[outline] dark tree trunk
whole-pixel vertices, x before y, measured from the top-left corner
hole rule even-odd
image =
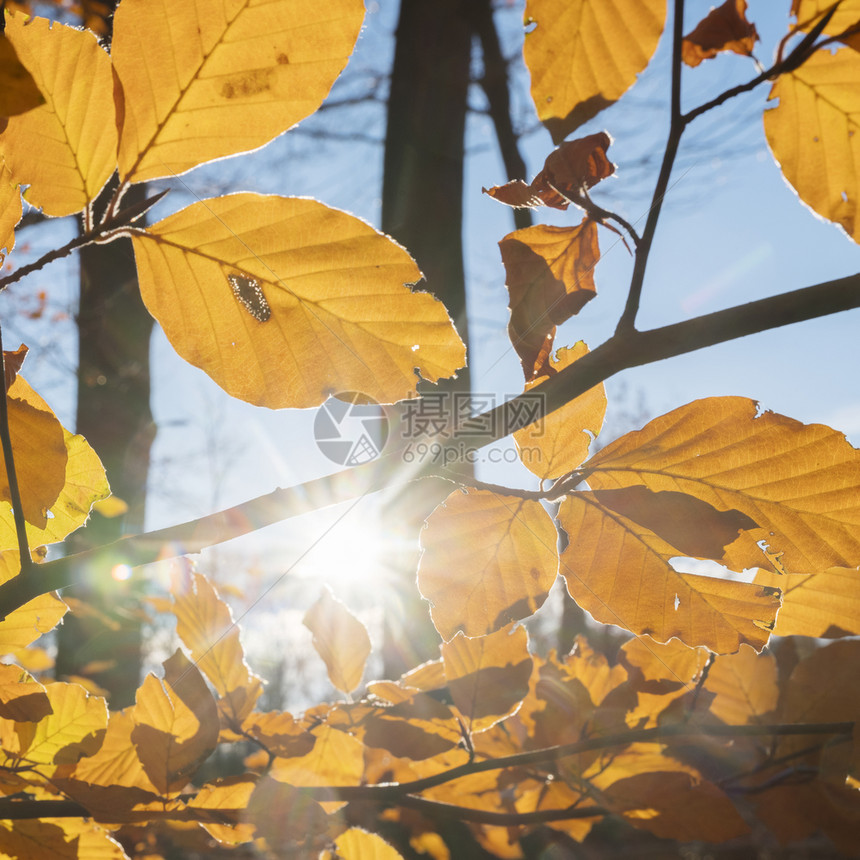
[[[76,432],[84,436],[102,459],[113,493],[128,504],[126,515],[109,519],[94,512],[85,531],[69,540],[70,552],[113,541],[125,533],[142,531],[143,525],[150,450],[156,432],[150,408],[149,350],[153,321],[141,300],[130,239],[121,239],[106,245],[90,245],[80,252],[80,297],[78,315],[79,346]],[[69,591],[69,596],[87,603],[83,613],[68,616],[59,632],[57,676],[79,675],[90,679],[109,692],[111,708],[121,708],[133,703],[141,672],[142,626],[136,587],[94,576]],[[126,194],[126,204],[145,197],[143,185]]]

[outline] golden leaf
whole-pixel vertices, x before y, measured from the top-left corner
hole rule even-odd
[[[808,575],[791,574],[780,575],[764,570],[759,570],[754,581],[761,585],[780,588],[784,594],[774,633],[779,636],[790,636],[795,635],[828,638],[860,634],[860,571],[856,568],[833,567],[819,573]]]
[[[713,662],[703,688],[715,694],[709,711],[725,723],[735,725],[750,722],[761,722],[761,716],[775,709],[779,695],[776,662],[772,654],[757,654],[749,647],[742,647],[737,654],[719,657]]]
[[[177,634],[190,652],[196,666],[211,682],[220,698],[219,706],[231,727],[236,731],[253,708],[262,690],[262,680],[250,670],[245,661],[239,628],[233,619],[231,610],[204,576],[193,572],[190,587],[184,590],[174,589],[172,610],[177,620]]]
[[[45,99],[32,75],[18,57],[13,39],[4,37],[0,42],[0,117],[10,117],[30,111],[45,103]],[[14,20],[12,15],[7,13],[6,22],[6,34],[10,35],[10,21]]]
[[[11,119],[0,138],[0,150],[16,181],[29,186],[24,195],[28,202],[52,216],[64,216],[80,211],[94,199],[116,168],[116,128],[111,60],[92,33],[36,17],[25,23],[22,15],[8,15],[5,33],[45,95],[46,104]]]
[[[12,653],[29,645],[43,634],[53,630],[68,610],[66,604],[54,594],[50,593],[38,596],[7,615],[0,624],[0,653],[7,654]],[[20,557],[17,550],[8,550],[0,553],[0,582],[5,582],[17,575],[20,571]]]
[[[857,216],[860,197],[860,177],[856,165],[860,159],[860,52],[843,47],[834,54],[828,49],[818,50],[797,69],[779,76],[769,93],[768,102],[778,101],[778,105],[764,112],[764,126],[769,146],[785,177],[803,201],[819,215],[842,226],[851,238],[860,242],[860,220]]]
[[[220,779],[202,786],[197,794],[188,804],[189,808],[214,810],[219,818],[212,822],[200,822],[207,832],[222,844],[231,846],[251,841],[254,837],[254,829],[252,825],[242,821],[252,793],[258,781],[245,774]],[[235,824],[216,823],[226,818],[235,818]]]
[[[312,605],[303,618],[303,624],[313,633],[313,646],[326,664],[329,679],[334,687],[344,693],[349,694],[360,685],[366,662],[371,650],[371,644],[366,628],[344,605],[334,597],[329,588],[325,588],[320,598]]]
[[[216,748],[218,737],[218,717],[217,706],[199,671],[178,649],[163,665],[165,673],[163,683],[150,673],[137,692],[133,713],[135,725],[131,737],[147,775],[162,796],[166,796],[179,791],[187,784],[197,767]]]
[[[455,705],[465,719],[467,728],[471,733],[485,730],[516,711],[528,692],[533,660],[528,650],[528,636],[523,626],[512,630],[507,627],[489,635],[470,639],[459,633],[449,642],[441,645],[442,658],[449,689]]]
[[[314,746],[315,737],[309,732],[287,712],[272,712],[264,713],[252,712],[246,718],[242,730],[259,742],[263,748],[275,756],[288,757],[305,755]]]
[[[57,682],[46,684],[44,688],[50,702],[52,712],[36,723],[16,722],[13,728],[19,739],[18,751],[4,750],[7,764],[27,764],[35,771],[47,777],[51,776],[60,765],[75,764],[82,756],[94,754],[101,744],[107,725],[107,708],[104,699],[89,696],[84,689],[76,685]]]
[[[13,250],[15,243],[15,236],[14,229],[22,217],[22,206],[20,189],[5,164],[0,167],[0,264],[4,260],[6,255]]]
[[[520,458],[527,468],[542,479],[554,479],[577,468],[587,456],[591,438],[598,435],[603,423],[607,404],[604,387],[602,382],[545,417],[542,421],[519,430],[513,434]],[[546,374],[537,377],[526,383],[525,392],[549,379],[549,372],[556,373],[587,354],[588,348],[582,341],[571,348],[560,348],[554,357],[550,358]]]
[[[349,59],[363,19],[364,9],[361,0],[330,0],[323,9],[298,0],[276,0],[264,4],[233,3],[211,0],[176,5],[164,0],[125,0],[114,16],[112,57],[121,89],[119,161],[121,178],[137,182],[180,174],[202,163],[262,146],[317,109]]]
[[[755,42],[759,39],[754,25],[746,20],[747,0],[727,0],[720,6],[712,9],[682,41],[682,60],[691,67],[698,66],[703,60],[715,57],[719,52],[728,51],[743,55],[751,55]]]
[[[428,518],[420,537],[423,550],[418,567],[418,585],[421,593],[430,603],[433,622],[443,639],[450,640],[460,629],[468,636],[481,636],[498,630],[510,622],[532,615],[542,604],[557,575],[556,531],[550,518],[540,503],[489,492],[472,490],[466,493],[455,491]]]
[[[641,430],[624,436],[602,449],[583,466],[584,476],[593,489],[606,489],[641,484],[654,491],[680,491],[708,503],[719,511],[734,510],[758,523],[759,528],[744,531],[718,560],[737,571],[762,565],[770,558],[788,572],[811,573],[835,565],[860,564],[860,454],[842,434],[822,425],[806,425],[769,411],[758,415],[756,402],[740,397],[721,397],[695,401],[654,420]],[[767,544],[770,556],[761,548]]]
[[[332,860],[335,856],[341,860],[402,860],[402,855],[376,834],[368,832],[356,827],[352,827],[340,835],[335,841],[336,855],[326,852],[321,855],[321,859]]]
[[[586,217],[578,227],[570,228],[537,225],[509,234],[499,244],[506,273],[506,285],[509,291],[511,316],[508,328],[509,337],[521,360],[526,381],[533,382],[535,378],[556,372],[550,361],[556,327],[578,313],[587,302],[596,295],[593,271],[599,256],[596,223]]]
[[[5,857],[21,860],[44,860],[49,857],[53,860],[78,860],[79,854],[77,840],[67,840],[63,828],[57,823],[40,820],[26,820],[24,821],[0,821],[0,854]]]
[[[540,119],[550,132],[556,143],[622,96],[645,67],[656,49],[665,22],[666,0],[527,0],[525,15],[527,23],[535,23],[534,29],[526,34],[524,51],[525,61],[531,75],[531,93]]]
[[[265,776],[260,780],[252,793],[248,804],[246,822],[256,828],[257,836],[264,838],[276,855],[282,857],[303,856],[314,857],[328,841],[329,818],[321,805],[294,787]]]
[[[822,32],[829,36],[844,36],[839,40],[849,45],[856,50],[860,49],[860,2],[856,0],[842,0],[838,5],[832,0],[793,0],[791,14],[796,18],[798,30],[808,31],[819,21],[822,16],[836,6],[836,10]]]
[[[429,382],[454,373],[465,361],[465,350],[443,306],[429,294],[411,291],[406,284],[417,282],[422,275],[402,247],[358,219],[312,200],[248,194],[237,194],[197,203],[133,236],[143,299],[181,357],[204,370],[232,396],[272,408],[316,406],[337,391],[359,391],[379,402],[391,402],[414,395],[416,367]],[[256,281],[272,313],[263,323],[236,298],[228,278],[237,272]]]
[[[52,712],[52,707],[44,687],[24,670],[16,666],[0,664],[0,717],[7,720],[37,722]]]
[[[363,757],[364,746],[359,740],[347,733],[324,724],[312,730],[316,740],[313,749],[304,755],[287,758],[276,757],[269,771],[270,776],[281,782],[299,786],[356,785],[361,783],[364,770]]]
[[[639,635],[647,634],[662,643],[676,636],[690,646],[703,645],[718,653],[734,653],[744,641],[760,650],[767,642],[779,605],[778,592],[746,583],[677,572],[668,562],[685,553],[648,528],[606,505],[598,493],[579,492],[563,500],[557,519],[569,538],[569,543],[561,557],[561,572],[575,601],[599,622],[621,626]]]

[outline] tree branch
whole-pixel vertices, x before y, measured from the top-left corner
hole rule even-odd
[[[616,335],[539,386],[476,417],[472,422],[488,428],[483,434],[470,435],[469,442],[476,449],[497,441],[510,433],[549,414],[622,370],[653,363],[767,330],[860,307],[860,273],[643,332],[635,330]],[[127,537],[95,549],[35,566],[32,576],[17,576],[0,585],[0,620],[35,597],[74,583],[78,575],[92,579],[118,562],[135,566],[199,551],[285,519],[353,499],[374,491],[412,481],[412,473],[403,463],[400,448],[374,461],[286,489],[278,490],[223,511],[165,529]],[[431,477],[451,480],[451,472]]]

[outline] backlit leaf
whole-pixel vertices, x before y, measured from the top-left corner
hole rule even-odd
[[[82,210],[99,192],[116,168],[116,129],[111,60],[92,33],[37,17],[25,23],[21,14],[7,16],[6,34],[46,97],[46,104],[11,119],[0,138],[0,150],[16,181],[29,186],[24,196],[32,204],[52,216],[68,215]]]
[[[722,51],[730,51],[743,55],[750,55],[758,38],[755,26],[746,19],[747,0],[727,0],[721,6],[712,9],[682,41],[682,59],[688,66],[695,67],[705,59],[712,58]]]
[[[220,697],[219,706],[231,727],[238,729],[244,719],[251,711],[262,690],[262,681],[246,665],[239,629],[233,619],[231,610],[204,576],[195,572],[191,576],[190,588],[184,591],[174,589],[172,610],[177,619],[177,634],[189,650],[197,668],[204,673]]]
[[[481,636],[498,630],[510,622],[532,615],[542,604],[557,575],[556,530],[540,503],[484,491],[472,491],[466,493],[454,492],[430,515],[420,536],[422,551],[418,572],[418,584],[421,594],[430,601],[433,624],[447,642],[461,629],[467,636]]]
[[[242,730],[255,739],[269,752],[273,755],[287,758],[295,756],[302,756],[311,750],[315,742],[314,736],[309,732],[287,712],[275,712],[263,713],[253,712],[246,717]]]
[[[37,722],[52,712],[52,707],[44,687],[25,671],[17,666],[0,664],[0,717],[7,720]]]
[[[0,42],[0,117],[9,117],[29,111],[45,103],[45,99],[31,74],[18,57],[13,40],[4,37]],[[9,31],[10,15],[7,19],[7,34]]]
[[[489,635],[469,639],[459,632],[450,642],[442,644],[441,650],[448,686],[455,705],[465,719],[469,732],[483,731],[515,711],[528,691],[533,661],[528,650],[528,635],[523,627],[512,630],[505,628]]]
[[[44,688],[51,705],[51,712],[37,723],[19,722],[14,725],[20,741],[20,749],[17,754],[11,757],[12,761],[26,763],[45,776],[51,776],[59,765],[75,764],[82,756],[91,755],[97,751],[104,736],[107,724],[107,708],[104,699],[89,696],[83,688],[77,685],[57,682],[46,684]],[[11,755],[7,752],[7,763]]]
[[[22,206],[20,189],[5,164],[0,167],[0,263],[4,260],[6,255],[13,250],[15,243],[15,236],[14,229],[22,217]]]
[[[205,784],[188,804],[189,808],[213,810],[217,816],[213,822],[201,822],[208,833],[224,845],[235,845],[251,841],[254,837],[254,829],[252,825],[241,820],[248,805],[250,797],[258,781],[247,774],[229,777]],[[224,820],[236,818],[234,824],[218,823],[218,819]]]
[[[617,781],[607,789],[604,795],[610,807],[623,814],[629,822],[662,838],[686,842],[697,840],[719,843],[747,834],[750,830],[727,795],[711,782],[695,782],[688,773],[668,772],[652,772],[641,774]]]
[[[269,771],[270,775],[281,782],[299,786],[342,785],[356,785],[361,782],[364,768],[363,761],[363,744],[351,735],[324,724],[313,730],[316,741],[311,751],[302,756],[275,759]]]
[[[593,270],[599,258],[596,223],[586,217],[579,226],[571,228],[539,225],[516,231],[505,237],[499,244],[506,271],[506,285],[509,292],[511,316],[508,328],[509,337],[521,360],[526,381],[531,383],[536,377],[556,372],[550,361],[556,327],[578,313],[587,302],[596,295]]]
[[[402,855],[376,834],[370,833],[359,828],[353,827],[341,834],[335,841],[336,855],[326,852],[321,856],[329,860],[335,856],[341,860],[402,860]]]
[[[62,827],[55,823],[38,820],[26,820],[24,821],[0,821],[0,852],[3,856],[17,860],[43,860],[49,856],[52,860],[77,860],[79,856],[77,840],[68,841]]]
[[[755,582],[761,585],[780,588],[784,594],[774,633],[780,636],[801,636],[834,638],[845,635],[860,635],[860,571],[856,568],[833,567],[819,573],[808,575],[792,574],[780,575],[761,569],[756,574]]]
[[[10,654],[29,645],[43,634],[53,630],[67,611],[67,606],[53,593],[38,596],[21,607],[8,614],[0,624],[0,654]],[[17,550],[8,550],[0,553],[0,582],[6,582],[20,572],[20,558]]]
[[[162,795],[168,795],[182,789],[191,777],[200,763],[212,753],[218,741],[218,717],[217,706],[199,671],[178,649],[164,664],[164,681],[160,681],[152,674],[147,676],[137,693],[133,714],[135,723],[131,736],[147,775]]]
[[[735,571],[761,566],[771,558],[788,572],[807,573],[838,565],[854,566],[860,561],[860,454],[840,433],[822,425],[804,425],[792,419],[768,411],[758,415],[756,402],[744,398],[723,397],[698,400],[651,421],[643,430],[627,434],[604,448],[583,466],[590,487],[598,490],[641,484],[654,491],[680,491],[700,499],[720,511],[737,511],[755,521],[760,528],[744,531],[719,560]],[[756,542],[763,541],[769,546],[769,557]]]
[[[143,299],[180,356],[204,370],[232,396],[271,408],[319,406],[332,392],[355,390],[384,403],[412,396],[416,383],[415,368],[429,382],[452,374],[465,363],[464,348],[443,306],[429,294],[411,291],[406,284],[417,282],[422,275],[405,250],[361,220],[312,200],[248,194],[237,194],[197,203],[133,236]],[[258,321],[236,298],[227,277],[233,273],[256,279],[272,312],[267,322]]]
[[[860,159],[860,52],[843,47],[834,54],[825,49],[817,51],[796,70],[780,75],[771,89],[768,100],[779,104],[764,113],[764,126],[769,146],[785,177],[803,201],[818,214],[841,225],[850,237],[860,242],[860,220],[857,216],[860,197],[860,174],[856,166]]]
[[[62,426],[54,414],[32,390],[22,377],[18,376],[8,390],[9,433],[11,437],[23,512],[26,521],[41,529],[47,526],[46,512],[56,501],[63,487],[68,456],[64,442]],[[2,548],[18,546],[14,536],[14,518],[11,511],[4,504],[1,519],[13,541]],[[0,468],[0,499],[9,502],[11,498],[5,463]]]
[[[846,34],[842,40],[856,50],[860,47],[860,2],[856,0],[842,0],[838,5],[832,0],[792,0],[791,14],[795,16],[798,28],[803,31],[808,31],[819,21],[821,17],[836,5],[837,8],[822,32],[829,36],[838,36]]]
[[[515,208],[532,208],[544,205],[565,211],[571,203],[582,205],[586,202],[584,195],[587,190],[614,173],[615,165],[608,160],[607,151],[612,139],[605,131],[584,137],[561,143],[546,159],[542,169],[528,186],[522,180],[513,180],[502,186],[496,186],[482,191],[500,202]]]
[[[349,58],[363,20],[364,8],[360,0],[330,0],[323,8],[297,0],[276,0],[266,3],[226,3],[221,0],[204,0],[176,5],[165,0],[125,0],[114,17],[112,57],[121,88],[119,164],[122,178],[138,182],[182,173],[207,161],[260,147],[317,109]]]
[[[602,382],[544,418],[541,423],[529,425],[513,434],[520,458],[525,466],[542,479],[554,479],[577,468],[587,456],[590,442],[599,432],[603,423],[607,402]],[[583,341],[573,347],[559,349],[555,356],[550,357],[547,372],[526,383],[525,390],[528,391],[547,380],[549,376],[570,365],[589,352]]]
[[[330,819],[321,805],[292,786],[268,777],[263,777],[252,792],[248,805],[246,821],[256,829],[256,835],[265,839],[272,850],[280,857],[301,856],[313,857],[324,847]],[[298,849],[306,852],[303,856]]]
[[[716,659],[710,669],[704,685],[705,689],[716,694],[710,706],[710,712],[727,724],[739,724],[762,721],[762,716],[775,708],[778,700],[777,673],[776,661],[771,654],[757,654],[749,647],[742,647],[737,654],[722,656]]]
[[[303,624],[313,633],[313,646],[325,663],[330,681],[335,688],[348,694],[359,686],[371,648],[369,636],[363,624],[326,588],[319,599],[312,605],[303,618]]]
[[[666,0],[527,0],[525,15],[526,22],[536,25],[526,35],[524,51],[525,61],[531,75],[531,93],[539,116],[556,143],[617,100],[633,85],[655,51],[665,22]]]

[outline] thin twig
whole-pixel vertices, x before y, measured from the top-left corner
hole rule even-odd
[[[681,108],[681,91],[684,0],[675,0],[674,7],[670,129],[660,170],[640,242],[637,244],[631,282],[625,307],[616,329],[616,336],[634,332],[636,318],[639,308],[647,264],[662,206],[668,188],[674,162],[685,126]]]
[[[3,382],[4,388],[3,394],[0,398],[0,440],[2,447],[14,519],[20,559],[21,570],[19,576],[24,577],[28,574],[32,565],[20,492],[14,460],[13,448],[10,432],[8,414],[8,393],[6,384],[5,357],[3,353],[2,333],[0,330],[0,378]]]

